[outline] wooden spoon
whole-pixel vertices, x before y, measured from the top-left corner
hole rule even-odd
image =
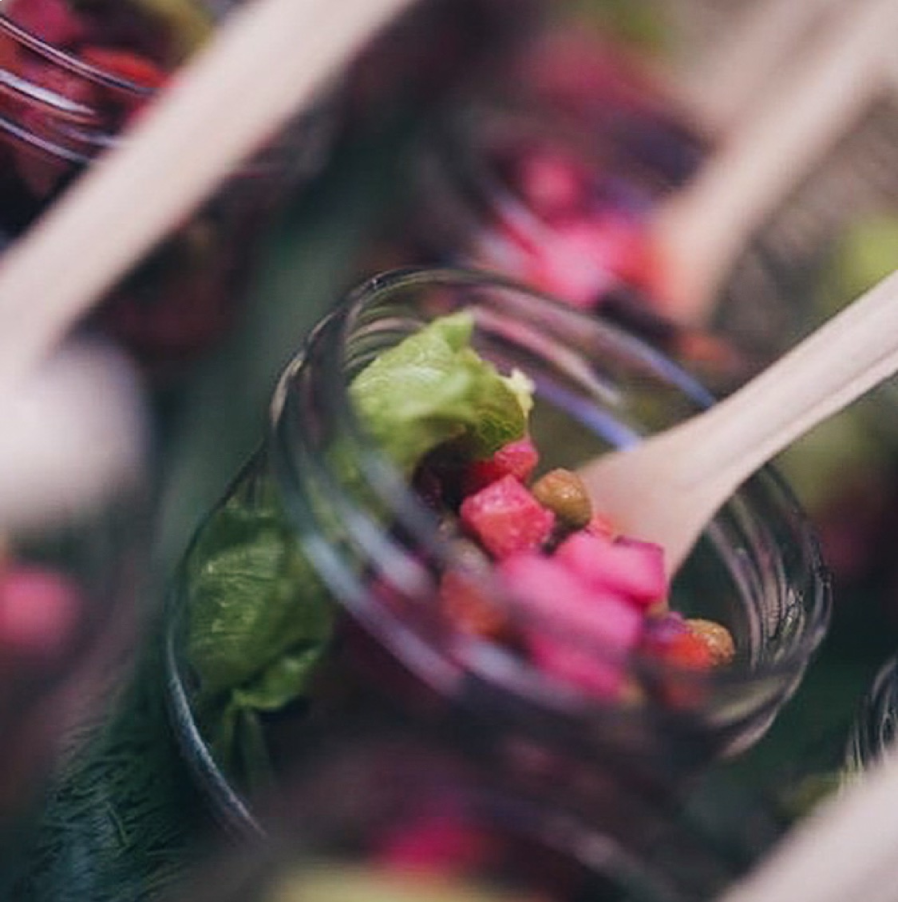
[[[658,256],[658,277],[654,293],[672,319],[698,325],[709,319],[724,283],[748,241],[834,144],[849,131],[881,91],[886,90],[895,41],[898,36],[898,4],[893,0],[863,0],[849,3],[800,63],[777,85],[770,86],[766,102],[747,115],[709,159],[689,185],[674,194],[656,213],[651,236]]]
[[[799,437],[898,370],[898,270],[824,324],[819,329],[735,393],[690,420],[627,449],[605,455],[586,465],[581,473],[597,508],[625,533],[659,542],[666,550],[668,570],[674,573],[718,508],[746,478]]]
[[[207,47],[176,75],[170,87],[156,100],[118,145],[98,160],[0,260],[0,393],[25,377],[108,288],[215,189],[243,159],[277,131],[294,113],[316,102],[329,80],[339,76],[340,68],[384,24],[411,2],[406,0],[253,0],[232,12]]]

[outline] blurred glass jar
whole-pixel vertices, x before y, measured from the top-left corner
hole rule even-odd
[[[708,143],[675,102],[648,73],[645,61],[591,31],[549,24],[497,56],[488,75],[457,94],[427,126],[412,154],[408,210],[388,227],[382,252],[386,261],[474,267],[504,274],[625,325],[700,373],[705,381],[731,385],[744,375],[741,351],[718,334],[674,324],[675,315],[652,296],[657,278],[650,224],[657,205],[691,178],[708,150]]]
[[[298,900],[361,902],[366,899],[473,900],[541,899],[556,902],[579,899],[662,902],[709,897],[731,880],[735,872],[728,859],[690,834],[687,827],[627,797],[617,800],[629,823],[623,836],[598,816],[589,822],[516,793],[495,774],[455,754],[440,737],[411,730],[371,730],[369,726],[319,737],[306,751],[302,767],[272,800],[264,844],[252,843],[204,863],[174,898],[283,902]]]
[[[846,751],[846,766],[849,774],[857,774],[887,755],[893,754],[898,722],[898,657],[893,657],[880,668],[868,692],[863,700],[851,730]]]
[[[73,752],[110,709],[134,655],[135,636],[146,615],[146,541],[149,511],[146,413],[132,366],[118,350],[94,340],[69,341],[13,396],[6,395],[1,403],[6,429],[0,445],[0,730],[3,736],[0,758],[0,848],[5,854],[8,829],[14,831],[61,760]]]
[[[385,274],[365,284],[322,322],[285,371],[275,392],[266,442],[197,534],[183,561],[168,615],[167,653],[175,730],[220,814],[238,825],[252,819],[249,794],[285,765],[326,713],[378,709],[390,717],[452,723],[457,741],[488,749],[525,783],[569,802],[601,793],[610,779],[674,785],[716,758],[736,753],[760,737],[797,685],[828,624],[828,580],[809,526],[784,485],[767,469],[752,478],[722,510],[672,585],[672,606],[684,614],[724,622],[736,640],[737,658],[725,668],[699,671],[569,634],[552,617],[539,625],[575,659],[601,661],[620,677],[627,691],[604,697],[542,669],[495,641],[474,635],[438,601],[440,575],[455,571],[512,622],[527,620],[493,570],[469,572],[470,560],[367,438],[350,408],[347,384],[370,360],[441,315],[465,309],[475,314],[474,347],[501,370],[520,368],[536,385],[529,432],[541,455],[540,468],[576,467],[600,452],[672,425],[711,401],[699,385],[665,357],[623,331],[498,277],[445,269]]]
[[[0,249],[29,227],[90,161],[116,142],[118,135],[164,85],[170,74],[211,34],[219,7],[200,0],[109,2],[97,0],[10,0],[0,13]],[[103,328],[129,348],[151,373],[164,379],[207,348],[227,330],[264,235],[279,202],[321,167],[333,128],[329,101],[325,100],[292,123],[112,291],[95,317]],[[110,223],[110,240],[114,240],[115,223]]]
[[[776,358],[894,269],[898,245],[898,187],[894,159],[898,130],[898,97],[884,86],[882,94],[769,217],[737,262],[731,280],[734,290],[723,295],[713,313],[712,328],[735,338],[759,367]],[[898,437],[895,409],[898,382],[892,379],[797,442],[777,462],[815,523],[837,586],[836,598],[856,593],[884,608],[894,629],[894,586],[898,580],[893,545],[898,479]],[[779,286],[776,294],[764,290],[764,285]],[[882,596],[872,599],[871,590]]]

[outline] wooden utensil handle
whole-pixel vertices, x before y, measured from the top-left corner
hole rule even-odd
[[[720,402],[683,430],[694,428],[691,453],[683,464],[689,468],[692,480],[703,482],[711,474],[734,487],[748,475],[823,420],[836,413],[898,370],[898,271],[883,280],[827,322],[736,393]]]
[[[410,1],[404,0],[255,0],[231,14],[205,51],[177,75],[170,86],[115,148],[94,164],[26,235],[19,239],[0,261],[0,391],[22,377],[123,273],[214,190],[234,166],[270,136],[295,112],[314,101],[324,84],[370,35]]]
[[[757,116],[752,116],[707,163],[691,185],[678,194],[657,214],[656,237],[661,265],[661,292],[668,295],[672,316],[687,322],[702,322],[708,319],[722,284],[751,235],[800,182],[819,158],[865,109],[884,84],[889,59],[898,31],[898,4],[892,0],[869,0],[850,4],[819,45],[810,60],[801,64],[793,79],[773,90]]]

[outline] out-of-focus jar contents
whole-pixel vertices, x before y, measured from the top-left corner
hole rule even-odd
[[[418,0],[374,39],[347,68],[342,103],[343,125],[350,136],[382,129],[410,116],[427,115],[432,105],[441,102],[463,82],[487,79],[497,56],[502,56],[535,29],[545,16],[544,0]]]
[[[675,326],[653,293],[658,277],[651,228],[654,209],[693,176],[709,146],[632,48],[621,47],[594,30],[551,21],[530,32],[494,58],[486,76],[463,84],[426,126],[410,161],[409,203],[385,229],[386,239],[373,250],[374,266],[406,264],[410,262],[456,264],[506,274],[586,310],[597,311],[632,328],[702,374],[711,384],[732,384],[743,372],[744,361],[734,345],[709,332]]]
[[[502,773],[456,753],[441,735],[408,726],[384,729],[364,720],[352,729],[327,731],[306,746],[302,764],[269,801],[268,832],[263,845],[254,842],[203,861],[173,899],[200,902],[210,898],[248,902],[372,902],[377,899],[441,902],[572,902],[583,899],[614,899],[620,902],[665,902],[704,897],[727,885],[738,871],[734,856],[723,855],[724,842],[706,847],[686,822],[623,791],[615,798],[617,805],[586,819],[552,805],[540,804],[509,787]],[[612,825],[625,815],[630,824],[619,833]],[[730,836],[729,853],[739,842]]]
[[[199,0],[109,2],[105,0],[11,0],[3,5],[0,21],[0,248],[27,229],[97,155],[109,148],[166,82],[169,76],[211,33],[217,21],[212,9]],[[255,255],[277,205],[290,190],[319,169],[334,123],[324,103],[294,122],[251,162],[239,170],[196,215],[182,225],[105,299],[95,317],[103,329],[126,345],[153,374],[166,379],[207,348],[230,327]],[[110,240],[114,240],[115,224],[109,223]]]

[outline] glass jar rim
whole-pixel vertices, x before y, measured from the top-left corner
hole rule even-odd
[[[7,14],[0,12],[0,31],[21,43],[48,61],[62,66],[94,82],[120,91],[124,91],[142,97],[151,97],[157,92],[155,88],[133,81],[124,76],[109,71],[68,51],[55,46],[28,29],[20,25]]]

